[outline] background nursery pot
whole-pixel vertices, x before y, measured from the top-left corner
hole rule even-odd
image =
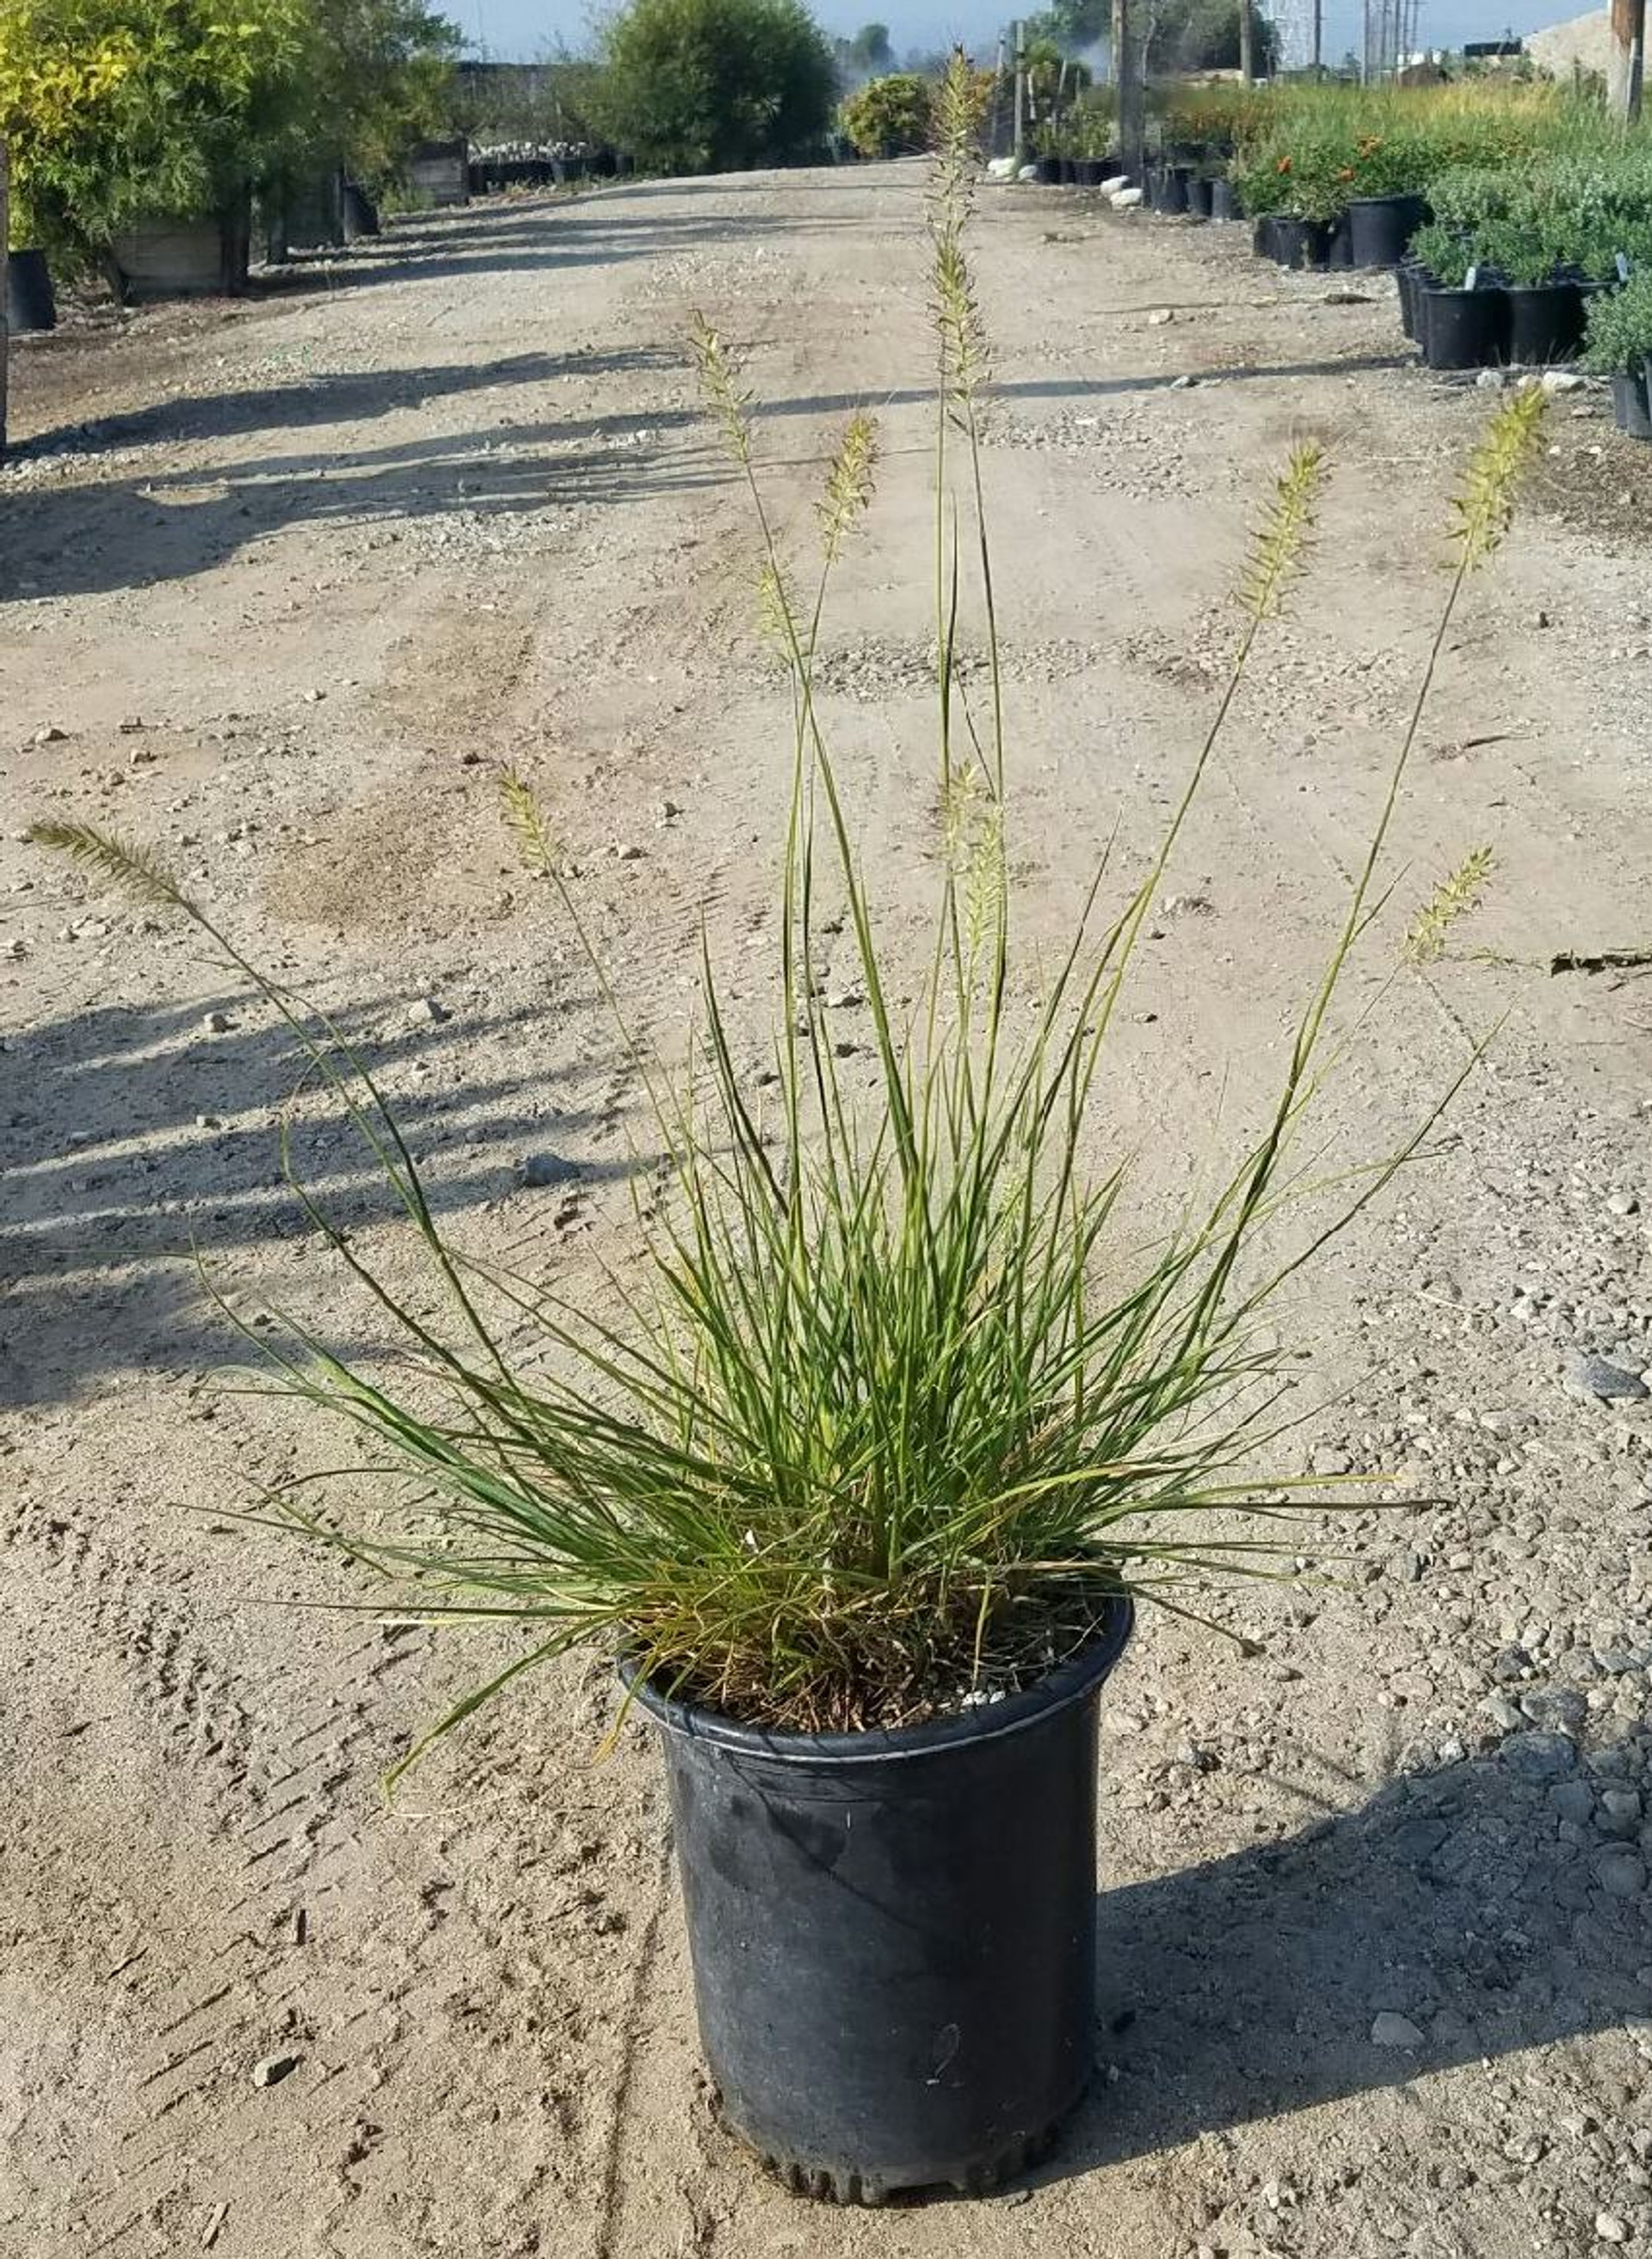
[[[121,298],[130,303],[230,292],[239,287],[244,275],[232,232],[214,218],[190,220],[156,220],[138,226],[111,239],[110,256]]]
[[[1109,1600],[1097,1639],[1020,1695],[891,1734],[772,1735],[672,1701],[632,1676],[633,1692],[662,1728],[702,2045],[729,2125],[797,2189],[844,2202],[877,2202],[901,2190],[946,2185],[979,2192],[1019,2170],[1045,2143],[1085,2090],[1093,2063],[1097,1716],[1100,1688],[1129,1637],[1133,1609],[1124,1598]]]
[[[1627,435],[1642,440],[1652,440],[1652,412],[1648,406],[1648,390],[1645,371],[1630,374],[1616,374],[1610,380],[1613,403],[1614,420],[1618,428]]]
[[[1408,195],[1394,195],[1378,197],[1351,199],[1347,208],[1352,265],[1358,268],[1380,268],[1396,267],[1405,255],[1411,239],[1425,223],[1428,210],[1423,197]]]
[[[7,263],[7,323],[11,334],[18,335],[48,331],[55,328],[57,318],[55,301],[45,253],[37,247],[10,252]]]

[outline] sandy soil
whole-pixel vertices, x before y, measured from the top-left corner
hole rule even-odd
[[[1373,1008],[1333,1088],[1324,1122],[1333,1151],[1379,1151],[1499,1027],[1447,1131],[1284,1315],[1302,1342],[1318,1465],[1381,1473],[1335,1582],[1218,1604],[1261,1655],[1241,1660],[1214,1632],[1149,1621],[1107,1696],[1098,2046],[1103,2070],[1071,2137],[1030,2188],[979,2203],[841,2215],[768,2185],[722,2137],[698,2082],[680,1919],[654,1756],[639,1728],[595,1763],[611,1697],[600,1665],[521,1685],[413,1775],[388,1810],[378,1785],[408,1738],[510,1650],[502,1639],[293,1604],[373,1598],[332,1558],[231,1519],[281,1473],[331,1462],[289,1407],[222,1393],[210,1379],[233,1344],[196,1280],[193,1236],[224,1289],[310,1315],[374,1354],[361,1311],[299,1228],[274,1123],[298,1072],[292,1042],[231,973],[147,914],[91,896],[18,837],[33,815],[96,817],[158,844],[239,941],[352,1031],[429,1164],[433,1199],[466,1242],[578,1288],[600,1257],[626,1261],[637,1094],[571,940],[502,830],[493,764],[515,761],[540,785],[618,986],[677,1054],[694,1006],[696,923],[703,911],[754,1063],[761,1058],[775,971],[774,857],[787,730],[782,687],[752,630],[746,510],[696,416],[680,341],[701,307],[747,352],[782,522],[807,539],[810,492],[845,404],[865,399],[884,417],[882,492],[844,573],[825,672],[830,716],[896,955],[915,934],[929,872],[929,502],[921,182],[912,167],[641,187],[403,228],[253,303],[75,324],[13,354],[16,461],[0,476],[0,2241],[9,2252],[223,2259],[1423,2259],[1652,2250],[1652,1438],[1645,1402],[1603,1400],[1575,1382],[1584,1353],[1652,1366],[1652,987],[1632,975],[1549,977],[1555,951],[1649,943],[1652,474],[1591,391],[1556,402],[1538,490],[1442,670],[1401,816],[1397,888],[1349,999]],[[1150,1219],[1207,1171],[1263,1103],[1338,911],[1441,594],[1438,527],[1485,404],[1402,363],[1390,285],[1338,290],[1255,266],[1237,233],[1106,216],[1074,195],[1007,190],[985,207],[978,245],[1003,394],[987,465],[1004,591],[1022,913],[1034,940],[1057,937],[1100,844],[1137,869],[1210,708],[1231,621],[1222,608],[1268,469],[1296,437],[1323,438],[1335,461],[1313,582],[1248,696],[1149,946],[1097,1128],[1140,1156],[1137,1200]],[[406,1236],[346,1137],[307,1102],[298,1142],[360,1244],[410,1279]],[[1390,979],[1407,917],[1471,845],[1499,866],[1484,909],[1428,972]],[[524,1185],[530,1155],[566,1162],[562,1181]]]

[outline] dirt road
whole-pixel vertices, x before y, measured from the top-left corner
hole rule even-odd
[[[1216,1604],[1248,1659],[1212,1631],[1158,1619],[1108,1692],[1099,2030],[1102,2071],[1069,2141],[1030,2188],[998,2201],[838,2215],[768,2185],[724,2143],[697,2085],[687,1971],[653,1755],[638,1728],[594,1764],[611,1697],[600,1668],[531,1678],[459,1736],[384,1807],[379,1781],[408,1738],[510,1651],[488,1637],[289,1604],[374,1595],[333,1560],[231,1518],[338,1443],[209,1376],[234,1349],[196,1280],[197,1236],[237,1299],[265,1297],[367,1347],[372,1325],[307,1239],[281,1180],[274,1123],[296,1077],[293,1045],[243,983],[158,917],[110,905],[18,837],[33,815],[89,816],[165,850],[228,931],[340,1016],[400,1109],[456,1233],[578,1284],[632,1246],[630,1141],[644,1122],[581,959],[511,853],[494,766],[509,759],[541,789],[623,994],[680,1054],[703,912],[756,1063],[777,960],[773,875],[787,745],[784,689],[752,629],[747,510],[698,418],[680,344],[700,307],[745,350],[782,523],[808,538],[810,495],[839,410],[879,407],[882,491],[834,613],[828,710],[897,954],[915,926],[933,852],[929,637],[930,362],[913,167],[691,182],[435,220],[289,294],[231,309],[155,313],[20,349],[0,480],[0,2244],[7,2252],[142,2259],[1307,2259],[1652,2251],[1652,1429],[1646,1403],[1590,1390],[1581,1357],[1652,1367],[1652,987],[1633,977],[1549,976],[1551,955],[1652,942],[1652,479],[1590,394],[1556,402],[1538,491],[1449,652],[1400,816],[1396,886],[1349,1001],[1371,1008],[1324,1102],[1333,1153],[1382,1151],[1499,1026],[1436,1144],[1286,1314],[1302,1337],[1321,1469],[1381,1473],[1332,1582]],[[1277,276],[1234,233],[1103,216],[1087,199],[1007,189],[979,231],[1001,392],[988,462],[1017,769],[1013,852],[1034,941],[1063,932],[1075,889],[1115,830],[1120,883],[1139,866],[1207,716],[1232,622],[1223,608],[1268,467],[1304,435],[1335,463],[1311,589],[1274,633],[1148,945],[1097,1147],[1138,1154],[1144,1219],[1209,1172],[1279,1073],[1294,1008],[1322,960],[1441,596],[1438,528],[1485,401],[1400,366],[1389,286]],[[405,1235],[347,1138],[308,1100],[300,1158],[361,1244],[410,1279]],[[1470,847],[1495,850],[1491,887],[1444,960],[1391,979],[1407,919]]]

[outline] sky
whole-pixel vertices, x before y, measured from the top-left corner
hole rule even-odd
[[[815,0],[814,13],[830,32],[851,33],[867,20],[887,21],[897,55],[911,48],[935,50],[959,40],[977,53],[990,50],[1007,17],[989,0],[853,0],[853,4],[837,4],[837,0]],[[499,60],[528,60],[554,48],[559,39],[574,50],[587,45],[595,11],[590,0],[438,0],[445,11],[478,46]],[[1464,40],[1523,33],[1584,13],[1582,0],[1421,0],[1420,44],[1456,46]],[[1328,62],[1361,46],[1362,0],[1324,0],[1323,51]]]

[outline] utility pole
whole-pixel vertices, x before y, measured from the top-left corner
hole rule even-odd
[[[1254,0],[1239,0],[1239,36],[1241,79],[1245,85],[1254,84]]]
[[[1317,80],[1322,69],[1323,17],[1323,0],[1314,0],[1312,60],[1314,74]]]
[[[1135,0],[1112,0],[1112,55],[1121,159],[1128,177],[1139,187],[1143,182],[1145,125],[1144,96],[1131,11]]]
[[[1610,113],[1627,122],[1634,122],[1641,114],[1645,39],[1646,0],[1610,0],[1610,41],[1607,79],[1607,99]]]

